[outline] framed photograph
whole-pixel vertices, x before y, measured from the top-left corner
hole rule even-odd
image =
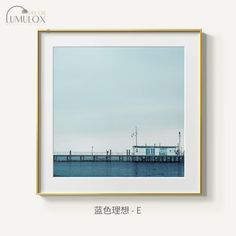
[[[164,29],[136,30],[38,30],[38,99],[37,148],[37,193],[41,195],[84,195],[107,194],[201,194],[201,161],[201,95],[202,31],[198,29]]]

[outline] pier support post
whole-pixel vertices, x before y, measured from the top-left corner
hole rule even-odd
[[[69,154],[69,159],[71,162],[72,158],[72,153],[70,149]]]

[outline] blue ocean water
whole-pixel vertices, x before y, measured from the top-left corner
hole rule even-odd
[[[184,177],[184,163],[163,163],[165,162],[160,163],[126,162],[54,162],[54,177]]]

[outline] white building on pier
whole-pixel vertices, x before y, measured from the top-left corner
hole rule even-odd
[[[177,146],[150,146],[144,145],[146,146],[133,146],[133,155],[140,155],[145,156],[143,155],[152,156],[174,156],[179,155],[179,147]]]

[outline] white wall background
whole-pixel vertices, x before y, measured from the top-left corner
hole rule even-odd
[[[234,0],[219,1],[215,0],[163,0],[124,0],[114,1],[110,0],[62,1],[31,0],[13,1],[1,0],[0,5],[0,154],[0,235],[58,235],[143,235],[147,234],[154,235],[236,235],[234,223],[236,204],[236,170],[236,161],[234,140],[236,131],[236,113],[235,108],[236,94],[235,90],[236,84],[236,34],[235,23],[236,19],[235,10],[236,4]],[[187,196],[117,197],[40,197],[35,194],[36,110],[36,32],[37,28],[203,28],[204,34],[204,81],[203,85],[204,105],[204,196]],[[22,5],[28,9],[45,10],[47,23],[43,25],[6,25],[5,20],[5,15],[8,8],[17,4]],[[142,215],[112,216],[96,216],[93,209],[95,205],[119,205],[142,206]]]

